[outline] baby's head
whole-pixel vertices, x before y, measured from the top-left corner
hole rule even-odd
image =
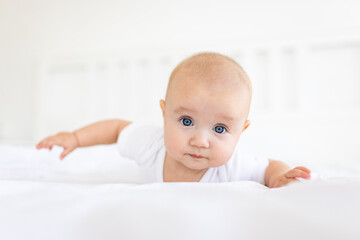
[[[180,162],[190,169],[202,169],[220,166],[226,163],[231,157],[241,133],[251,124],[247,119],[251,100],[251,84],[247,75],[241,67],[232,59],[216,53],[201,53],[186,59],[175,68],[170,77],[165,100],[160,101],[164,119],[164,139],[167,154],[173,159]]]

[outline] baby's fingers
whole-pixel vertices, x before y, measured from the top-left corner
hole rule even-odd
[[[36,148],[39,149],[46,148],[50,150],[51,150],[54,144],[53,143],[50,138],[47,138],[43,140],[36,145]]]
[[[47,138],[46,138],[36,145],[37,150],[38,149],[45,148],[51,150],[54,145],[63,146],[63,145],[62,141],[58,138],[54,136],[52,136]]]
[[[276,188],[284,186],[290,183],[290,182],[299,181],[295,178],[289,178],[285,176],[283,176],[277,180],[274,184],[275,185],[269,186],[272,188]]]
[[[299,167],[295,167],[294,169],[298,169],[308,173],[309,175],[311,172],[308,168],[301,166],[297,166]]]
[[[301,169],[304,167],[298,167],[296,168],[295,168],[287,172],[286,175],[287,178],[300,178],[309,179],[311,177],[310,172],[311,171],[305,168],[307,170]]]
[[[73,149],[67,148],[65,149],[64,150],[61,154],[60,156],[60,160],[63,160],[72,150],[73,152]]]

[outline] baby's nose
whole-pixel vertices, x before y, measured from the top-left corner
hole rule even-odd
[[[206,133],[205,133],[201,131],[196,131],[194,135],[190,138],[189,144],[194,147],[203,148],[209,148],[210,145],[209,140]]]

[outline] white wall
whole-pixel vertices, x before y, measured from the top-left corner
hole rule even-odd
[[[312,52],[304,61],[311,75],[304,77],[298,72],[297,78],[306,79],[310,85],[299,85],[287,82],[284,89],[293,88],[297,91],[312,89],[303,94],[300,109],[296,102],[284,106],[273,104],[283,102],[276,93],[271,94],[257,82],[266,70],[260,71],[255,67],[247,69],[254,81],[255,89],[253,114],[254,118],[253,130],[248,135],[250,150],[278,157],[291,157],[291,150],[278,155],[279,149],[268,143],[276,141],[289,143],[286,147],[298,152],[296,160],[318,158],[335,160],[341,156],[341,152],[351,152],[347,157],[355,160],[360,158],[360,154],[356,150],[356,141],[360,128],[353,119],[358,119],[357,111],[360,100],[358,93],[360,80],[357,70],[359,61],[360,5],[358,1],[322,0],[302,1],[228,0],[224,1],[186,0],[124,1],[106,0],[36,0],[0,0],[0,141],[7,143],[35,143],[39,138],[40,133],[46,132],[46,128],[41,129],[41,115],[38,101],[42,101],[43,67],[54,62],[73,61],[87,59],[105,59],[106,63],[111,59],[123,56],[153,56],[158,53],[164,55],[168,52],[186,52],[224,49],[249,49],[253,46],[271,46],[275,49],[288,43],[298,46],[304,43],[320,41],[320,46],[312,45]],[[71,114],[68,109],[58,106],[55,112],[66,124],[57,123],[59,130],[73,130],[64,128],[74,128],[86,121],[98,120],[100,114],[95,114],[85,119],[70,121],[66,114]],[[287,65],[286,56],[291,58],[291,54],[285,54],[278,67],[288,69],[287,76],[293,76],[291,65]],[[160,95],[165,88],[166,76],[151,90]],[[343,139],[332,139],[331,131],[339,131]],[[336,42],[322,52],[323,41]],[[262,139],[262,147],[259,151],[254,144],[256,138]],[[75,93],[82,86],[69,83]],[[265,62],[269,59],[260,51],[258,57]],[[147,100],[140,97],[132,99],[139,104]],[[270,129],[265,123],[271,124],[283,130]],[[293,107],[298,107],[293,118],[288,116],[293,112]],[[106,117],[123,115],[108,112]],[[319,100],[316,94],[320,92],[325,97]],[[326,153],[328,149],[334,149],[341,147],[334,152]],[[278,88],[272,91],[279,93],[284,92]],[[107,92],[103,92],[99,98],[106,97]],[[342,78],[351,79],[340,84]],[[291,102],[292,95],[284,97]],[[314,124],[319,128],[306,128]],[[241,62],[247,68],[248,61]],[[324,138],[328,140],[324,144],[320,143]],[[256,109],[262,113],[255,116]],[[312,124],[312,113],[316,116]],[[330,119],[330,124],[322,124]],[[272,96],[268,98],[260,97],[265,95]],[[61,91],[55,95],[61,97]],[[112,107],[121,107],[120,103]],[[317,143],[321,148],[314,148]],[[274,107],[267,109],[268,104]],[[290,137],[291,141],[283,140]],[[300,120],[295,121],[297,115]],[[348,51],[343,49],[349,46]]]

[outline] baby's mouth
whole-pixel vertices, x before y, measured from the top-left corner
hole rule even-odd
[[[193,158],[197,159],[204,158],[205,158],[205,157],[201,155],[191,154],[187,154]]]

